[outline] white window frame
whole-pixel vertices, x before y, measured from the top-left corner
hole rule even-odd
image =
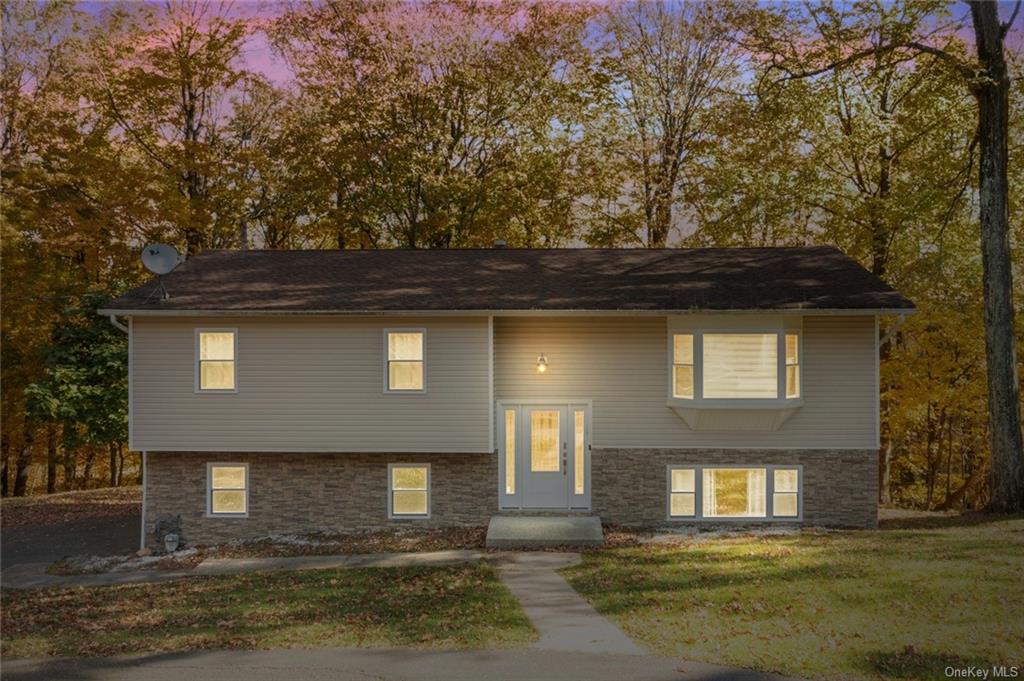
[[[389,463],[387,473],[387,508],[388,518],[392,520],[427,520],[431,518],[432,508],[432,472],[430,463],[404,462],[406,463]],[[393,508],[393,470],[397,468],[425,468],[427,473],[426,480],[426,486],[427,510],[426,514],[395,514]]]
[[[733,327],[669,328],[667,334],[668,361],[667,366],[668,403],[672,406],[688,408],[713,409],[717,408],[736,409],[790,408],[802,405],[805,385],[803,366],[803,333],[801,328],[781,326],[753,326],[749,327],[731,326]],[[776,398],[707,398],[703,396],[704,359],[704,334],[774,334],[776,338]],[[693,368],[694,394],[693,398],[676,397],[674,390],[674,335],[693,335]],[[800,374],[800,396],[786,399],[786,370],[785,339],[787,335],[796,335],[798,340],[798,363]]]
[[[198,394],[237,394],[239,385],[239,335],[237,327],[197,327],[194,331],[194,392]],[[202,365],[200,339],[202,333],[233,333],[233,356],[234,388],[228,389],[202,388],[201,381],[201,369]],[[222,360],[208,360],[212,361],[224,361]]]
[[[248,518],[250,513],[250,496],[251,484],[249,463],[237,462],[207,462],[206,491],[206,517],[211,518]],[[242,467],[245,471],[245,513],[215,513],[212,508],[212,500],[214,490],[212,484],[212,470],[217,467]]]
[[[392,327],[383,329],[383,390],[385,394],[409,394],[413,395],[420,394],[426,394],[428,381],[427,346],[427,329],[423,327]],[[419,389],[391,389],[389,379],[389,366],[391,361],[389,351],[389,337],[390,333],[420,333],[422,337],[422,358],[421,362],[423,366],[423,387]],[[410,360],[395,360],[399,361],[412,361]]]
[[[785,523],[803,522],[804,505],[804,472],[802,464],[759,464],[741,463],[708,465],[704,464],[688,464],[680,463],[666,465],[666,485],[665,516],[667,521],[675,523]],[[766,474],[766,496],[765,507],[766,513],[764,517],[725,517],[719,516],[707,517],[703,516],[703,471],[714,469],[764,469]],[[671,514],[671,483],[672,471],[679,469],[694,469],[695,479],[695,514],[691,516],[676,516]],[[775,469],[797,470],[797,516],[774,516],[774,473]]]

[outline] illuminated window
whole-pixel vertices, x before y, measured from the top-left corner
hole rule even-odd
[[[215,516],[230,516],[243,517],[248,514],[248,464],[218,464],[210,463],[208,467],[207,483],[208,493],[208,514]]]
[[[581,410],[574,411],[574,494],[581,495],[585,493],[585,412]]]
[[[795,334],[787,334],[785,338],[786,358],[785,356],[786,368],[786,398],[798,398],[800,395],[800,376],[799,353],[799,337]]]
[[[789,469],[777,468],[773,470],[773,517],[795,517],[799,515],[798,500],[799,470],[794,468]]]
[[[671,468],[669,472],[670,479],[669,500],[669,516],[674,517],[694,517],[696,513],[696,471],[692,468]]]
[[[389,517],[398,518],[428,518],[430,514],[430,464],[389,464]]]
[[[197,386],[200,391],[221,392],[233,392],[236,387],[236,346],[237,334],[235,330],[220,329],[216,330],[197,330],[198,357]]]
[[[515,435],[516,421],[516,410],[505,410],[505,493],[509,495],[515,494],[516,488],[516,439]]]
[[[703,335],[703,398],[776,398],[778,394],[778,335],[774,333],[708,333]]]
[[[703,470],[703,494],[702,515],[706,518],[762,518],[766,516],[766,472],[764,468],[714,468]]]
[[[386,332],[387,344],[387,352],[386,383],[388,392],[399,392],[408,391],[423,392],[425,383],[424,378],[424,331],[396,330]]]
[[[673,334],[673,397],[687,399],[694,399],[694,367],[693,334]]]
[[[559,459],[560,415],[559,411],[553,410],[532,410],[531,415],[531,445],[530,468],[531,472],[557,472],[561,469]]]

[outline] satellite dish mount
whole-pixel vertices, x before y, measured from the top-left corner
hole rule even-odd
[[[145,246],[142,251],[141,258],[144,266],[150,271],[157,275],[158,285],[151,293],[146,302],[159,290],[161,300],[166,300],[171,297],[166,289],[162,280],[162,276],[171,272],[182,262],[182,258],[172,246],[158,243]]]

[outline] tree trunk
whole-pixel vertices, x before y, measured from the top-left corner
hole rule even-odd
[[[14,483],[13,495],[17,497],[25,496],[27,490],[29,478],[29,467],[31,463],[32,453],[34,445],[34,434],[30,426],[26,426],[23,443],[18,453],[16,463],[16,475]]]
[[[65,449],[62,458],[64,473],[64,488],[66,492],[74,489],[76,474],[76,452]]]
[[[57,474],[58,445],[57,430],[55,424],[48,424],[46,428],[47,444],[47,495],[56,492]]]
[[[124,448],[122,443],[117,443],[118,467],[117,486],[122,486],[124,479],[124,469],[125,457]]]
[[[1019,387],[1015,353],[1011,259],[1008,218],[1008,118],[1010,81],[1008,76],[1003,43],[1005,32],[999,21],[997,3],[981,0],[971,0],[970,5],[975,32],[978,57],[985,71],[972,81],[972,91],[977,100],[979,113],[978,138],[980,151],[979,182],[984,309],[991,448],[991,491],[990,510],[998,512],[1018,512],[1024,509],[1024,454],[1019,406]]]
[[[86,457],[83,469],[83,474],[81,480],[81,488],[86,489],[90,481],[93,463],[95,455],[95,449],[89,447],[86,452]]]
[[[8,496],[9,492],[8,480],[9,476],[10,448],[10,442],[7,435],[3,434],[0,438],[0,496],[4,497]]]
[[[109,463],[109,477],[110,487],[117,487],[117,447],[116,443],[112,442],[108,443]]]

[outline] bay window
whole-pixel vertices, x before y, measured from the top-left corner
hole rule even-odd
[[[670,378],[669,397],[676,406],[696,409],[734,406],[748,408],[777,406],[781,409],[791,405],[802,396],[801,365],[801,339],[798,330],[780,328],[775,330],[730,329],[724,330],[674,330],[670,332]]]

